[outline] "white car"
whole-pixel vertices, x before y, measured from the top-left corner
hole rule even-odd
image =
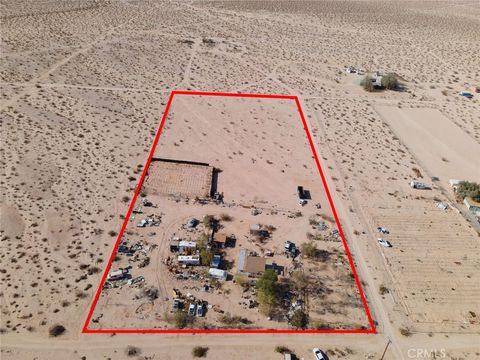
[[[379,244],[383,246],[388,248],[392,247],[391,243],[389,241],[382,238],[379,238],[378,240]]]
[[[326,360],[326,358],[322,350],[318,349],[319,348],[314,348],[312,351],[314,355],[316,360]]]
[[[196,308],[197,308],[196,304],[192,303],[193,304],[190,304],[188,311],[188,315],[193,316],[195,316],[196,312]]]

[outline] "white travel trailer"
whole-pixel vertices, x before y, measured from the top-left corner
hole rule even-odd
[[[210,268],[208,272],[211,277],[220,280],[227,280],[228,274],[226,271],[220,269],[214,268]]]
[[[200,257],[199,255],[195,255],[185,256],[180,255],[177,259],[179,264],[184,265],[200,265]]]

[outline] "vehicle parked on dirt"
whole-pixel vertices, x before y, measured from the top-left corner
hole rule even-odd
[[[312,351],[314,355],[316,360],[326,360],[326,357],[323,351],[318,348],[314,348]]]
[[[379,238],[378,240],[379,244],[383,246],[388,248],[392,247],[392,245],[389,241],[382,238]]]
[[[204,315],[204,311],[205,309],[203,304],[198,304],[200,305],[197,305],[196,315],[199,317],[203,317]]]
[[[197,308],[196,304],[192,303],[193,304],[190,304],[188,311],[188,315],[193,316],[195,316],[196,312],[196,308]]]

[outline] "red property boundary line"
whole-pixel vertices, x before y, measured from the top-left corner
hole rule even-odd
[[[183,333],[187,334],[198,333],[274,333],[314,333],[323,334],[327,333],[348,334],[371,334],[376,333],[375,326],[350,252],[327,184],[326,179],[319,160],[298,96],[288,95],[253,94],[243,93],[202,92],[198,91],[177,91],[173,90],[170,95],[146,163],[144,167],[140,178],[112,252],[95,295],[81,333],[97,334],[101,333],[114,334],[130,334],[135,333],[139,334],[154,333]],[[99,299],[101,292],[127,224],[139,193],[158,142],[166,119],[168,115],[172,102],[175,95],[202,96],[249,98],[282,99],[291,100],[295,101],[298,110],[315,160],[323,185],[338,228],[359,293],[370,325],[370,329],[339,329],[317,330],[239,330],[234,329],[210,330],[190,329],[186,330],[138,329],[88,329],[95,308]]]

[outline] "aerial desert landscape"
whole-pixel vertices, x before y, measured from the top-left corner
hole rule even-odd
[[[312,349],[320,348],[327,359],[480,359],[480,109],[480,4],[475,0],[444,1],[342,0],[320,1],[87,1],[5,1],[0,2],[1,32],[1,196],[0,201],[1,359],[247,359],[315,359]],[[172,91],[192,91],[285,95],[297,99],[305,116],[305,129],[293,100],[175,95],[172,101]],[[309,133],[339,218],[337,223],[307,137]],[[180,330],[184,333],[132,333],[133,329]],[[226,330],[222,333],[197,333],[199,329]],[[358,333],[329,333],[350,328]],[[163,117],[163,133],[155,141]]]

